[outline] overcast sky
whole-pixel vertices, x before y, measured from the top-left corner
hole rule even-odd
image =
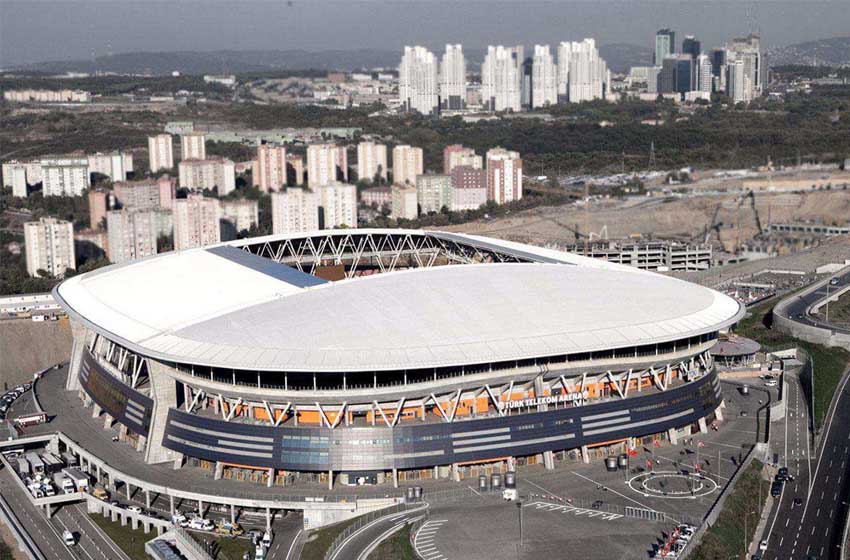
[[[435,49],[447,42],[459,42],[474,50],[490,44],[521,44],[548,43],[592,37],[600,44],[623,42],[652,45],[655,30],[668,26],[677,30],[677,43],[684,34],[696,34],[706,46],[720,45],[731,36],[759,30],[768,45],[781,45],[808,40],[850,34],[850,2],[846,0],[583,0],[552,1],[526,0],[272,0],[173,0],[169,1],[123,0],[0,0],[0,67],[49,60],[85,59],[106,54],[139,51],[290,49],[319,50],[369,48],[395,51],[405,44],[424,44]]]

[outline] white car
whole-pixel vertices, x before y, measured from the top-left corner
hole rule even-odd
[[[63,533],[63,541],[66,546],[72,546],[76,544],[76,541],[73,534],[68,530],[64,530]]]
[[[776,380],[772,379],[765,382],[765,384],[766,387],[773,387],[777,386],[778,382]]]
[[[198,518],[193,518],[189,523],[189,527],[190,529],[206,531],[210,531],[214,529],[214,525],[210,520],[206,519]]]
[[[768,547],[768,541],[766,540],[762,540],[759,545],[759,550],[761,551],[765,551]]]
[[[135,505],[131,505],[127,507],[128,511],[139,514],[142,513],[142,508],[139,506]]]
[[[174,525],[177,525],[183,528],[187,527],[189,523],[185,515],[181,514],[176,514],[172,516],[171,520]]]

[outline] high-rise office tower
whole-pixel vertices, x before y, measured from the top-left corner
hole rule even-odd
[[[682,46],[682,54],[686,54],[690,56],[695,59],[701,54],[701,45],[700,41],[696,39],[694,35],[688,35],[683,39]]]
[[[220,203],[218,199],[206,198],[199,194],[191,194],[185,199],[177,199],[173,201],[172,211],[173,215],[174,247],[178,250],[215,244],[221,241],[219,221],[221,217]]]
[[[312,189],[340,180],[347,180],[347,150],[345,146],[337,146],[333,144],[310,144],[307,149],[307,160],[308,186]]]
[[[273,233],[278,234],[301,233],[319,230],[319,197],[315,192],[300,188],[287,188],[279,192],[272,194],[272,211]]]
[[[572,103],[604,98],[609,88],[610,80],[610,72],[605,61],[600,57],[594,39],[587,38],[580,42],[575,42],[571,45],[568,72],[568,100]]]
[[[654,65],[661,66],[664,58],[675,53],[675,32],[666,28],[660,30],[656,33],[655,40]]]
[[[255,178],[255,182],[258,188],[263,192],[268,192],[279,191],[287,182],[287,172],[286,147],[267,144],[260,144],[257,149],[257,169],[258,177]]]
[[[385,144],[377,144],[370,141],[358,143],[357,153],[358,177],[359,180],[373,181],[378,177],[383,180],[387,180],[387,149]]]
[[[755,97],[762,95],[766,76],[766,66],[760,46],[760,35],[751,33],[748,37],[736,38],[726,47],[728,60],[743,60],[745,77],[746,83],[744,87],[750,90],[747,95],[749,97],[748,101]]]
[[[38,277],[40,269],[54,277],[62,277],[67,269],[76,270],[73,231],[73,226],[71,222],[54,218],[42,218],[38,221],[24,223],[24,235],[27,271],[30,276]]]
[[[413,47],[405,46],[399,69],[399,95],[402,106],[406,111],[416,111],[426,115],[436,113],[439,108],[438,65],[436,57],[424,47],[418,46]]]
[[[726,49],[721,48],[711,50],[711,58],[713,78],[713,87],[714,91],[721,91],[725,92],[726,86]]]
[[[713,69],[711,59],[708,55],[702,54],[696,58],[696,90],[709,93],[712,91],[713,77]]]
[[[447,44],[440,64],[439,83],[440,109],[452,111],[461,110],[465,107],[467,90],[466,85],[466,64],[461,44],[453,45]]]
[[[553,105],[557,103],[557,68],[548,45],[535,45],[534,48],[532,78],[532,108],[544,107],[548,105]]]
[[[521,199],[523,195],[522,186],[522,162],[519,153],[496,147],[488,151],[486,156],[487,166],[487,178],[488,200],[492,200],[498,204],[502,204]]]
[[[169,134],[160,134],[148,137],[149,166],[150,171],[154,173],[161,169],[170,169],[174,167],[173,158],[173,147],[172,136]]]
[[[694,61],[689,55],[683,54],[671,55],[664,59],[662,68],[659,74],[658,83],[660,93],[682,93],[693,90]]]
[[[726,83],[726,95],[731,98],[734,103],[749,102],[752,98],[752,89],[749,77],[746,70],[744,60],[741,58],[727,61],[726,70],[727,74]]]
[[[393,183],[401,185],[408,184],[415,185],[417,176],[422,174],[424,169],[423,160],[423,152],[421,148],[414,147],[407,145],[398,145],[393,148],[392,156],[393,164]]]
[[[487,52],[481,68],[482,78],[481,93],[483,106],[491,112],[508,111],[517,112],[521,110],[521,97],[522,89],[521,84],[522,72],[523,46],[508,48],[500,46],[488,46]]]
[[[192,132],[181,135],[181,160],[192,159],[206,159],[205,142],[205,134],[201,132]]]

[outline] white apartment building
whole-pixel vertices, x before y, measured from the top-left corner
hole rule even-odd
[[[236,200],[221,200],[222,218],[230,222],[233,226],[236,233],[242,232],[244,230],[249,230],[254,226],[258,225],[258,202],[254,200],[238,199]]]
[[[415,220],[418,216],[418,192],[417,188],[411,186],[397,185],[393,185],[391,193],[391,212],[390,217],[394,219],[400,219]]]
[[[532,63],[532,96],[531,103],[533,108],[539,108],[556,104],[558,100],[557,68],[548,45],[535,45]]]
[[[42,172],[42,189],[44,196],[81,196],[85,190],[90,187],[90,174],[87,159],[73,158],[59,158],[55,159],[42,159],[40,165]]]
[[[158,213],[154,211],[138,211],[124,209],[107,212],[106,216],[108,237],[107,254],[110,261],[114,264],[120,264],[157,254],[157,240],[160,233],[160,219]]]
[[[454,168],[462,166],[471,167],[475,169],[483,169],[483,158],[475,153],[474,149],[465,147],[459,144],[451,145],[445,147],[443,153],[443,173],[447,175],[451,173]]]
[[[358,143],[357,153],[358,179],[361,180],[373,181],[376,176],[386,181],[388,168],[387,161],[387,149],[386,145],[368,141]]]
[[[330,144],[312,144],[307,147],[307,170],[308,178],[307,183],[310,188],[314,189],[341,180],[347,180],[347,147]]]
[[[218,196],[225,196],[235,189],[235,163],[231,160],[219,158],[204,160],[189,159],[181,161],[178,165],[180,187],[195,191],[217,188]]]
[[[452,208],[452,181],[450,175],[440,174],[441,175],[434,174],[430,175],[419,175],[416,180],[417,198],[419,209],[422,214],[435,213],[440,212],[443,207]]]
[[[219,199],[206,198],[199,194],[191,194],[185,199],[177,199],[173,201],[172,211],[173,219],[174,243],[175,249],[178,250],[215,244],[221,242],[220,227],[221,209]]]
[[[487,53],[481,68],[481,91],[482,103],[485,109],[493,112],[508,111],[517,112],[521,110],[522,87],[521,88],[523,53],[523,47],[519,46],[510,48],[499,46],[488,46]]]
[[[89,173],[97,173],[109,177],[112,182],[127,181],[127,174],[133,171],[133,157],[131,153],[124,153],[119,151],[110,153],[96,153],[87,156]]]
[[[342,226],[353,228],[357,228],[357,191],[355,185],[337,182],[319,187],[319,201],[321,209],[321,215],[320,228],[325,229],[330,229]]]
[[[521,199],[523,195],[522,186],[522,162],[519,153],[499,148],[495,148],[488,151],[486,155],[487,167],[487,178],[488,200],[492,200],[498,204],[502,204]]]
[[[206,160],[205,141],[205,134],[201,132],[191,132],[181,135],[181,160],[195,159]]]
[[[319,196],[311,190],[300,188],[287,188],[279,192],[272,193],[271,198],[273,230],[273,234],[282,234],[310,232],[319,230]]]
[[[27,197],[28,193],[26,175],[26,168],[22,163],[14,162],[10,162],[2,164],[2,175],[3,187],[12,187],[12,193],[14,197]]]
[[[401,105],[405,111],[416,111],[426,115],[435,113],[439,110],[438,65],[437,60],[433,53],[420,46],[405,46],[399,69],[399,96]]]
[[[610,83],[610,73],[604,60],[600,58],[598,50],[595,45],[595,40],[589,38],[579,42],[573,42],[567,49],[562,42],[563,52],[569,57],[566,66],[566,75],[558,77],[559,83],[566,81],[567,85],[567,100],[572,103],[604,98]],[[559,59],[559,69],[564,65]]]
[[[447,44],[440,63],[439,86],[440,110],[445,111],[455,111],[464,109],[466,105],[467,88],[466,83],[466,63],[461,44]]]
[[[159,134],[148,138],[149,167],[151,172],[155,172],[161,169],[171,169],[174,167],[173,152],[173,143],[171,134]]]
[[[287,156],[285,147],[269,144],[260,144],[257,149],[257,158],[255,167],[257,176],[253,179],[256,185],[262,192],[275,192],[281,190],[287,183]]]
[[[416,185],[416,177],[424,173],[423,152],[421,148],[414,147],[407,145],[398,145],[393,148],[392,156],[393,164],[393,183],[401,185],[407,184],[412,185]]]
[[[28,274],[33,277],[39,277],[39,270],[45,271],[53,277],[62,277],[67,269],[76,270],[73,230],[73,226],[71,222],[54,218],[41,218],[38,222],[24,222],[24,232],[27,270]]]

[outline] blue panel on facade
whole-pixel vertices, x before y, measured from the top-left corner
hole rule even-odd
[[[243,266],[298,287],[304,288],[327,283],[328,281],[296,269],[256,255],[239,248],[230,246],[217,246],[205,250],[211,253]]]
[[[586,445],[661,432],[693,423],[714,411],[721,401],[718,378],[714,373],[666,392],[655,392],[626,399],[548,411],[481,418],[450,423],[412,423],[391,428],[384,426],[332,429],[316,427],[276,427],[225,421],[173,409],[169,411],[163,446],[189,456],[209,460],[301,471],[365,472],[421,468],[458,462],[491,460],[503,457],[533,455],[544,451],[571,449]]]
[[[114,418],[118,422],[126,426],[132,431],[143,436],[148,435],[153,406],[153,401],[148,397],[131,388],[105,370],[87,350],[83,355],[79,376],[82,387],[95,403]]]

